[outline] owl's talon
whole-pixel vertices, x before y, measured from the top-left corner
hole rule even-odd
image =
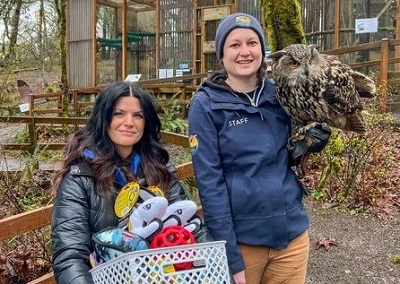
[[[296,132],[295,132],[296,134],[294,135],[302,135],[304,138],[304,136],[310,129],[315,128],[315,126],[319,123],[317,122],[311,122],[313,123],[309,123],[302,127],[297,128]]]
[[[306,173],[306,166],[309,155],[307,154],[303,154],[305,155],[302,155],[300,163],[300,167],[299,178],[301,179],[305,177]]]
[[[305,138],[304,134],[297,133],[293,135],[292,135],[289,139],[288,141],[290,145],[294,145],[296,142],[301,141]]]

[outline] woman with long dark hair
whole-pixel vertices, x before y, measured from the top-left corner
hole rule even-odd
[[[52,235],[54,248],[53,259],[54,275],[58,283],[93,283],[89,271],[91,267],[89,257],[93,251],[92,235],[108,227],[118,227],[128,220],[115,213],[114,204],[119,192],[123,186],[132,181],[139,181],[140,187],[158,186],[163,192],[170,204],[187,198],[185,192],[174,175],[176,169],[169,161],[169,155],[160,143],[160,136],[161,124],[152,101],[148,94],[137,85],[126,82],[115,82],[106,87],[97,98],[91,115],[87,124],[75,133],[66,145],[66,156],[63,162],[62,169],[53,177],[53,187],[56,194],[53,211],[52,224]],[[201,229],[196,236],[203,234]]]

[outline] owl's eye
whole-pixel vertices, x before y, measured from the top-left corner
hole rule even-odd
[[[299,63],[296,61],[290,61],[290,66],[294,68],[299,66]]]

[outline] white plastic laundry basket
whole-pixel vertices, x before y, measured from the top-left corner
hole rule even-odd
[[[180,283],[185,284],[230,284],[230,279],[225,248],[225,241],[212,242],[172,247],[156,249],[152,249],[127,253],[90,270],[95,284],[176,284]],[[193,262],[192,268],[185,270],[175,270],[172,265],[188,262]]]

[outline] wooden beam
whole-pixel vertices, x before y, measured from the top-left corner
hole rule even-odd
[[[50,272],[36,279],[31,281],[32,282],[28,282],[28,284],[56,284],[55,278],[54,277],[54,273],[52,272]]]
[[[197,31],[198,33],[198,22],[197,24],[199,10],[198,9],[198,0],[193,0],[192,21],[192,67],[193,73],[197,73],[198,71],[198,67],[197,69],[198,64],[197,61],[198,57],[197,50],[197,46],[199,45]],[[198,85],[199,84],[199,80],[193,80],[194,84]]]
[[[387,107],[388,87],[387,89],[388,83],[388,70],[389,48],[389,40],[387,39],[382,39],[381,44],[381,67],[380,65],[381,77],[380,81],[381,89],[380,87],[381,95],[380,101],[379,110],[383,113],[387,111]]]
[[[326,50],[322,51],[322,53],[329,54],[333,54],[337,55],[350,53],[354,52],[358,52],[364,50],[376,49],[380,49],[381,47],[381,42],[369,42],[371,43],[367,43],[359,44],[355,46],[351,46],[343,47],[338,49]]]
[[[397,0],[396,3],[396,14],[395,19],[396,24],[395,29],[395,39],[400,39],[400,0]],[[395,48],[395,57],[400,57],[400,46],[396,45]],[[399,71],[400,69],[400,64],[395,64],[394,66],[396,71]]]
[[[342,0],[335,0],[335,15],[334,34],[334,48],[339,48],[340,46],[340,14],[341,8],[340,1]]]
[[[189,148],[189,143],[188,136],[169,132],[161,132],[161,139],[162,141],[187,148]]]
[[[0,122],[19,123],[25,123],[46,124],[64,124],[73,125],[78,124],[82,125],[86,123],[87,123],[88,119],[87,117],[42,117],[30,116],[22,117],[14,116],[6,117],[0,116]]]
[[[155,8],[156,6],[155,2],[158,0],[129,0],[129,2],[136,4],[140,4],[149,6]]]
[[[91,40],[92,48],[91,61],[92,65],[91,84],[93,86],[95,86],[97,82],[96,83],[97,71],[96,73],[97,67],[97,34],[96,30],[97,26],[97,2],[98,1],[94,0],[92,2],[92,25],[91,30],[92,36]]]
[[[209,74],[208,72],[204,72],[202,73],[193,74],[187,75],[177,76],[175,77],[161,78],[143,80],[139,80],[138,83],[139,85],[143,85],[151,83],[152,84],[157,84],[170,82],[183,81],[194,79],[199,79],[206,78]]]
[[[193,167],[192,162],[187,162],[189,163],[181,164],[176,168],[178,168],[177,177],[180,180],[186,179],[194,176]]]
[[[0,241],[5,240],[14,236],[18,235],[23,234],[30,231],[41,228],[50,224],[51,220],[51,214],[53,205],[49,205],[44,207],[33,210],[28,211],[20,214],[5,218],[0,220],[0,228],[2,228],[0,231]]]
[[[155,42],[156,46],[155,67],[157,74],[156,76],[158,77],[158,69],[160,69],[160,7],[159,0],[156,0],[156,11],[155,15],[156,19],[155,18],[156,24],[156,39],[155,37],[156,44]]]
[[[122,61],[121,80],[123,80],[126,78],[127,74],[127,26],[127,0],[123,0],[122,13]]]

